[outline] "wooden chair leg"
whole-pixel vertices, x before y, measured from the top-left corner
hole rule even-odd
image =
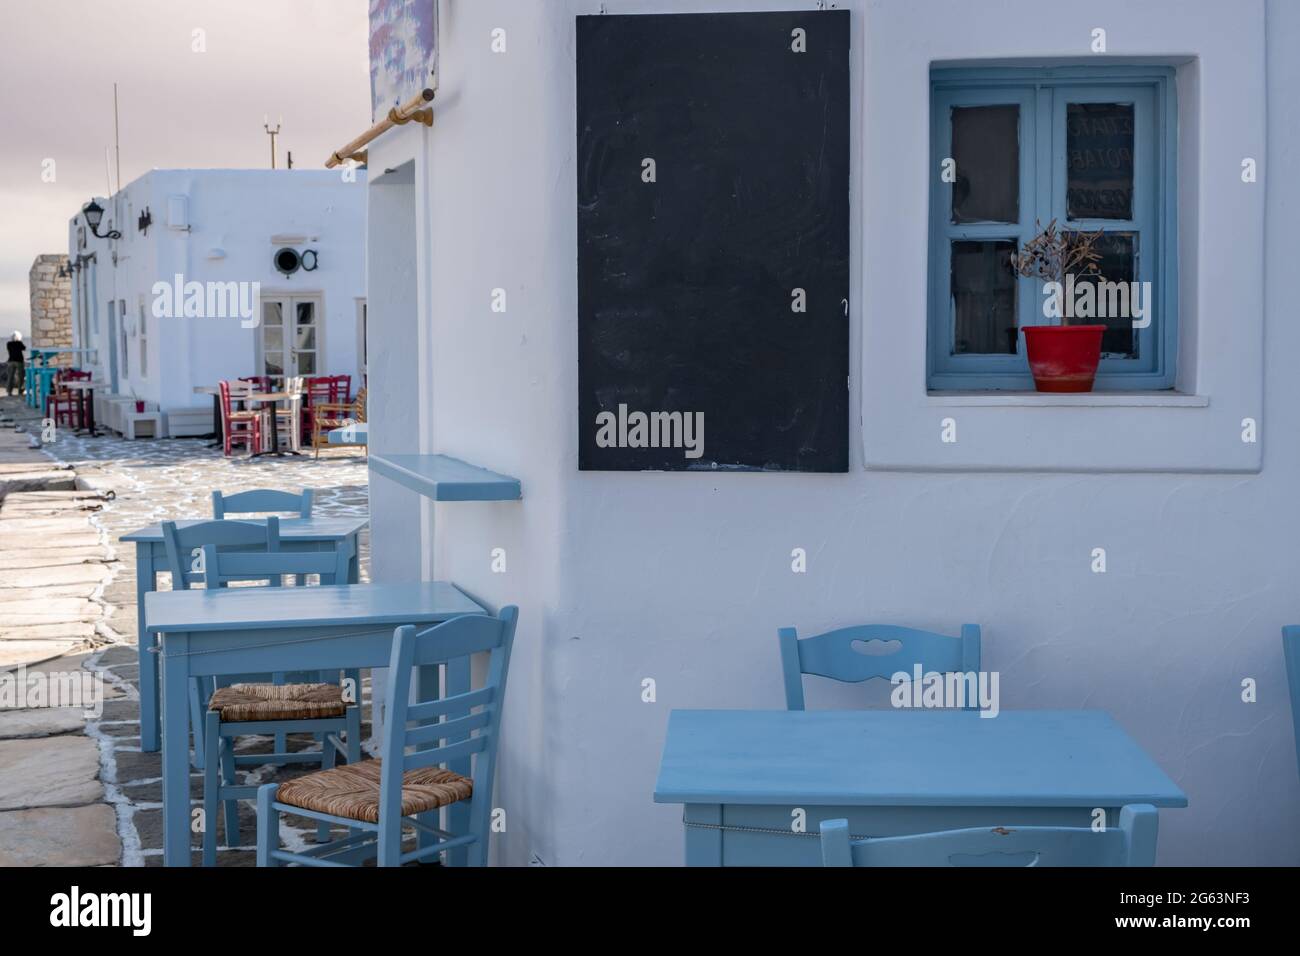
[[[220,714],[213,712],[209,712],[203,725],[204,729],[202,733],[206,741],[206,750],[208,757],[204,771],[202,845],[202,864],[206,867],[216,866],[217,828],[218,807],[220,792],[219,768],[220,764],[219,753],[220,743],[219,736]]]
[[[207,698],[206,685],[202,679],[195,678],[190,681],[189,695],[190,717],[190,724],[193,731],[193,746],[192,767],[197,770],[203,770],[205,765],[205,714]]]
[[[235,755],[235,738],[227,738],[222,740],[219,726],[218,731],[218,743],[220,758],[222,786],[235,786],[238,782]],[[238,799],[222,799],[224,819],[224,831],[227,847],[233,849],[241,845],[239,829]]]
[[[259,788],[257,796],[257,836],[256,863],[258,867],[278,866],[278,862],[272,859],[271,853],[279,847],[279,813],[272,807],[279,784],[268,783]]]
[[[322,748],[321,769],[326,770],[331,769],[335,766],[337,752],[330,740],[328,732],[315,735],[320,739]],[[331,825],[325,821],[317,821],[317,843],[324,843],[329,842],[331,833]]]

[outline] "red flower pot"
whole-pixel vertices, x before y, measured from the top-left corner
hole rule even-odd
[[[1102,335],[1107,326],[1097,324],[1072,326],[1030,326],[1022,329],[1026,342],[1028,360],[1037,390],[1041,392],[1090,392],[1092,388],[1100,357]]]
[[[145,410],[145,402],[138,400],[135,403],[135,411],[138,413],[143,413]]]

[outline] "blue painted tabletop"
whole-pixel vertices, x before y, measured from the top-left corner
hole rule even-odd
[[[368,525],[368,518],[347,516],[314,516],[310,518],[281,518],[279,525],[281,537],[299,540],[336,540],[356,534]],[[119,538],[122,542],[143,543],[162,543],[163,539],[160,524],[154,524],[136,530]],[[215,520],[210,518],[176,520],[179,529],[205,521]],[[229,519],[254,523],[265,523],[265,518],[235,516]]]
[[[445,455],[437,454],[405,455],[384,455],[372,453],[369,458],[370,469],[427,497],[441,501],[482,501],[515,500],[521,498],[521,485],[518,479],[491,471]]]
[[[356,625],[416,624],[425,621],[439,621],[463,614],[487,612],[450,582],[432,582],[276,588],[257,587],[153,592],[145,594],[145,612],[148,632],[221,632],[296,627],[322,627],[339,624]]]
[[[927,806],[1108,807],[1146,802],[1159,807],[1186,807],[1187,796],[1108,714],[1102,711],[1003,711],[995,718],[981,718],[977,712],[932,710],[794,711],[675,710],[671,713],[654,798],[659,803],[745,804],[758,805],[808,804],[856,806]]]
[[[353,444],[364,445],[368,443],[368,424],[363,422],[331,429],[327,434],[327,441],[332,444]]]

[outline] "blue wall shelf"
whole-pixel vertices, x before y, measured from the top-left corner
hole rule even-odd
[[[445,455],[398,455],[382,456],[371,453],[369,460],[370,469],[435,501],[494,501],[517,500],[522,497],[520,480],[493,472]]]

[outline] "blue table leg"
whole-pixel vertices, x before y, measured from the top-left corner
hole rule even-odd
[[[144,752],[155,752],[159,749],[160,731],[159,696],[159,668],[158,655],[152,651],[155,644],[154,637],[146,631],[145,606],[145,594],[156,589],[156,572],[152,544],[137,543],[136,548],[136,569],[137,631],[139,670],[141,749]]]
[[[168,866],[190,866],[189,712],[188,703],[189,635],[181,633],[164,635],[160,644],[162,648],[163,704],[162,776],[164,811],[164,863]],[[207,821],[207,825],[214,825],[216,821]]]
[[[685,846],[685,865],[722,867],[722,841],[723,831],[719,828],[722,822],[722,807],[718,805],[699,805],[694,804],[683,807]]]
[[[346,545],[350,550],[350,555],[348,565],[348,583],[353,584],[360,583],[359,570],[359,538],[358,534],[353,534],[346,539]],[[343,546],[342,542],[339,546]]]

